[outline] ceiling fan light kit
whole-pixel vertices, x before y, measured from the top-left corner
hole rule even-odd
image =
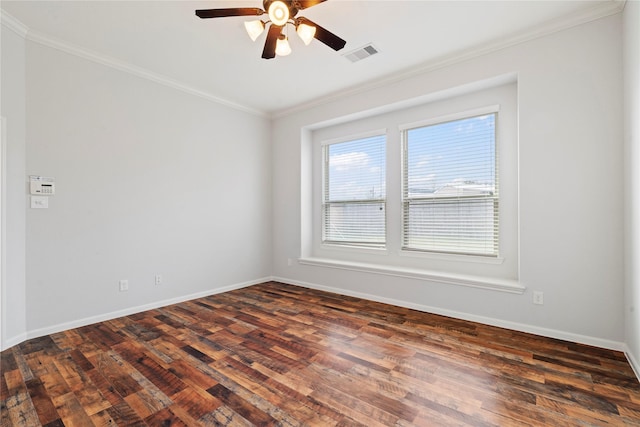
[[[299,23],[296,30],[298,35],[306,45],[310,44],[314,37],[316,32],[316,28],[312,26],[303,23]]]
[[[276,55],[281,56],[285,56],[289,55],[292,51],[288,41],[288,39],[285,35],[281,34],[278,39],[276,45],[276,52],[275,50]]]
[[[203,9],[195,11],[196,15],[202,19],[223,17],[242,16],[259,16],[266,13],[270,20],[266,22],[259,19],[245,22],[245,28],[250,38],[254,41],[264,32],[266,25],[270,25],[265,42],[262,58],[269,59],[279,56],[286,56],[292,52],[287,37],[283,31],[287,24],[291,24],[296,28],[296,32],[305,45],[309,45],[314,38],[337,51],[345,47],[346,41],[308,19],[304,17],[295,17],[299,10],[306,9],[327,0],[263,0],[264,9],[254,8],[237,8]]]
[[[244,24],[247,32],[250,38],[254,41],[261,35],[265,28],[264,22],[260,20],[256,20],[252,21],[246,21]]]

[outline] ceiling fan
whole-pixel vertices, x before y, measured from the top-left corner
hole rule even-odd
[[[267,13],[269,20],[265,22],[259,19],[254,21],[245,22],[245,28],[254,42],[264,30],[266,25],[270,24],[262,54],[263,59],[273,59],[276,55],[283,56],[288,55],[291,51],[286,34],[282,32],[287,24],[292,24],[303,41],[307,46],[314,38],[337,51],[345,47],[346,41],[303,16],[296,17],[298,11],[314,6],[327,0],[263,0],[264,9],[256,8],[225,8],[196,10],[195,14],[202,19],[239,16],[260,16]]]

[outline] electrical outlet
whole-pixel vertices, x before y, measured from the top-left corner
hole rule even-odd
[[[155,277],[155,285],[161,285],[162,283],[162,275],[158,274],[156,274]]]
[[[129,285],[128,280],[124,279],[119,281],[119,288],[120,292],[128,291],[129,289]]]
[[[542,291],[534,291],[533,294],[533,304],[542,305],[544,304],[544,300],[543,293]]]
[[[292,266],[292,259],[290,258],[287,259],[287,264],[288,266]]]

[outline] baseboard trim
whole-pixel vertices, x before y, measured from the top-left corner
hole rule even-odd
[[[625,347],[624,352],[626,357],[636,376],[639,382],[640,382],[640,364],[635,358],[633,354],[626,344],[623,346]]]
[[[590,345],[596,347],[625,352],[626,346],[623,342],[614,341],[567,332],[493,318],[481,316],[445,309],[390,298],[382,297],[372,294],[357,292],[347,290],[308,282],[290,279],[282,277],[273,277],[272,280],[284,283],[345,295],[412,309],[428,313],[441,315],[463,320],[466,320],[507,329],[583,344]]]
[[[23,342],[27,340],[27,333],[22,333],[18,335],[10,338],[5,341],[2,342],[0,347],[0,351],[3,351]]]
[[[12,337],[3,342],[0,352],[27,340],[129,315],[195,299],[222,293],[272,281],[335,293],[408,308],[428,313],[436,314],[537,335],[553,338],[624,352],[633,370],[640,381],[640,364],[634,357],[625,343],[603,339],[525,324],[449,310],[365,293],[349,291],[344,289],[276,276],[270,276],[196,293],[186,295],[107,313],[102,314],[34,330]]]
[[[49,327],[28,331],[22,339],[15,339],[11,341],[15,345],[29,339],[40,337],[88,325],[150,310],[165,307],[169,305],[180,303],[195,299],[235,290],[270,281],[272,277],[263,277],[263,278],[230,285],[223,287],[154,302],[147,304],[128,308],[85,318],[55,325]]]

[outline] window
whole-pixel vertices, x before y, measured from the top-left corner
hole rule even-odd
[[[338,142],[325,145],[323,151],[323,243],[341,244],[359,246],[383,247],[386,241],[385,170],[386,145],[384,135],[378,135],[342,142]]]
[[[496,146],[496,110],[488,113],[403,130],[403,216],[402,249],[498,257],[499,205]]]
[[[517,81],[502,77],[490,82],[482,81],[479,88],[452,88],[451,95],[439,93],[398,105],[311,125],[302,131],[301,158],[301,231],[300,264],[326,268],[359,271],[451,284],[520,293],[524,288],[519,282],[518,120]]]

